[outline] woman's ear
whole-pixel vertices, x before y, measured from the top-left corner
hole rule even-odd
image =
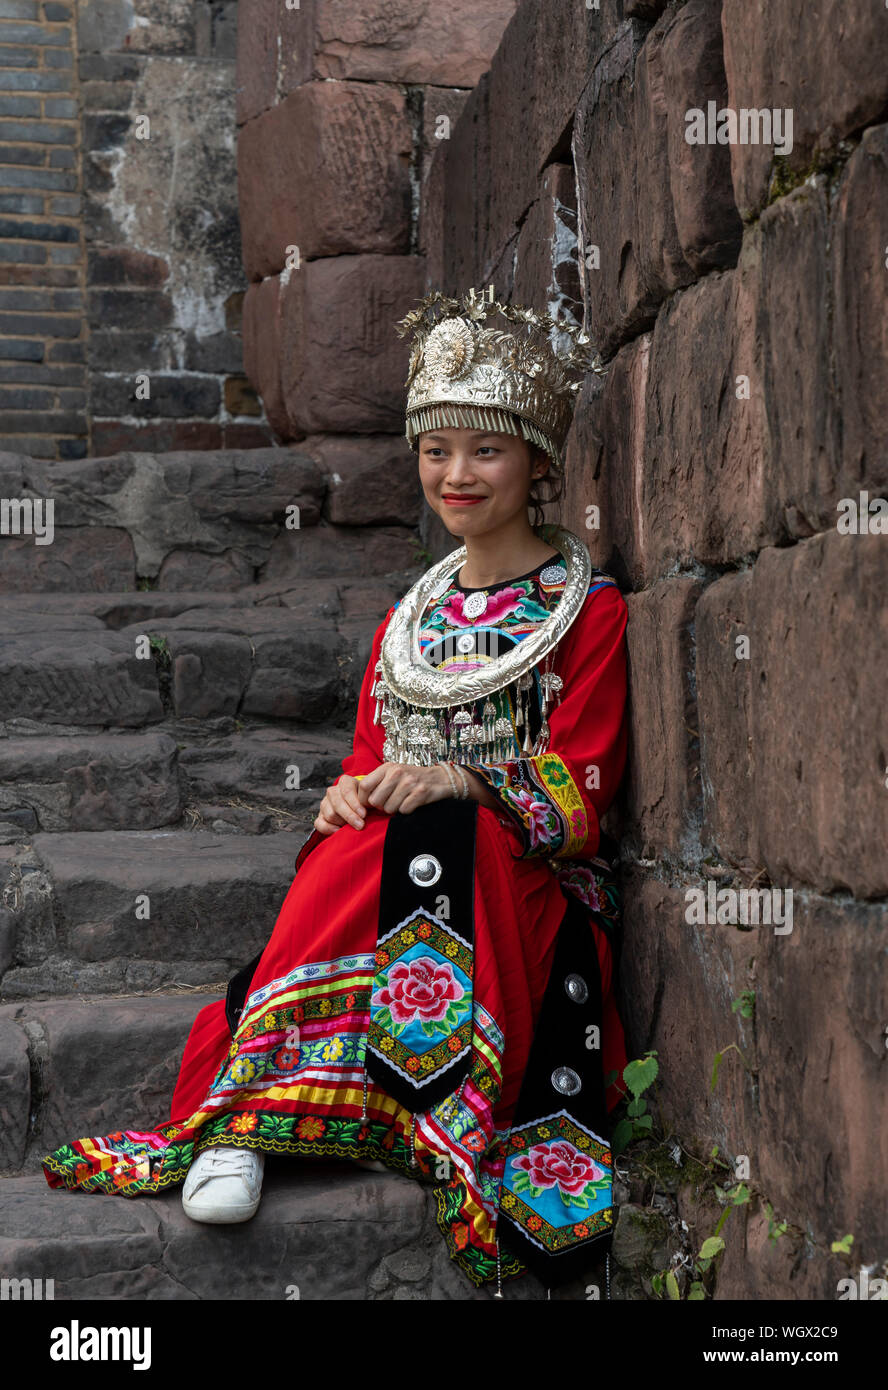
[[[532,456],[531,478],[536,478],[544,476],[548,472],[550,461],[549,456],[543,449],[538,446],[534,446],[534,452]]]

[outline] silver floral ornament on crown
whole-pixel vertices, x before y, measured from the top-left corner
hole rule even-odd
[[[475,354],[475,337],[469,325],[462,318],[452,317],[441,320],[428,335],[423,350],[423,366],[446,378],[454,379],[466,372],[471,365]]]

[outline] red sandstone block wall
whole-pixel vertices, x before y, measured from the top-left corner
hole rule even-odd
[[[714,0],[603,6],[523,0],[448,143],[437,151],[427,183],[429,280],[450,292],[493,281],[497,293],[543,308],[575,309],[610,367],[605,381],[591,375],[579,399],[568,448],[567,495],[559,513],[630,595],[631,763],[616,816],[626,859],[623,1001],[634,1053],[659,1049],[664,1113],[694,1152],[748,1156],[759,1199],[740,1215],[719,1276],[719,1297],[832,1298],[845,1269],[829,1245],[853,1231],[855,1262],[884,1260],[888,1243],[882,1192],[888,1171],[884,983],[887,964],[888,718],[885,705],[888,535],[840,532],[841,499],[888,497],[885,225],[888,220],[888,14],[880,3],[811,7]],[[686,890],[713,885],[794,890],[793,931],[686,922]],[[793,116],[793,149],[686,141],[687,111],[787,107]],[[796,1232],[770,1243],[764,1199]],[[715,1054],[733,1042],[743,1053],[727,1052],[715,1093],[709,1086]],[[753,1019],[731,1009],[743,990],[755,991]]]

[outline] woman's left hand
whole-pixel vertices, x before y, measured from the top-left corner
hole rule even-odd
[[[358,782],[358,796],[361,802],[389,814],[399,812],[407,814],[421,806],[453,796],[453,786],[443,766],[435,765],[427,767],[396,763],[382,763]]]

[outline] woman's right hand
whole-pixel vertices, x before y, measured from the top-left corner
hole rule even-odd
[[[358,829],[362,829],[366,818],[366,808],[358,798],[358,780],[351,776],[343,774],[336,783],[328,788],[321,802],[318,815],[314,822],[315,829],[322,834],[330,834],[345,824],[349,824]]]

